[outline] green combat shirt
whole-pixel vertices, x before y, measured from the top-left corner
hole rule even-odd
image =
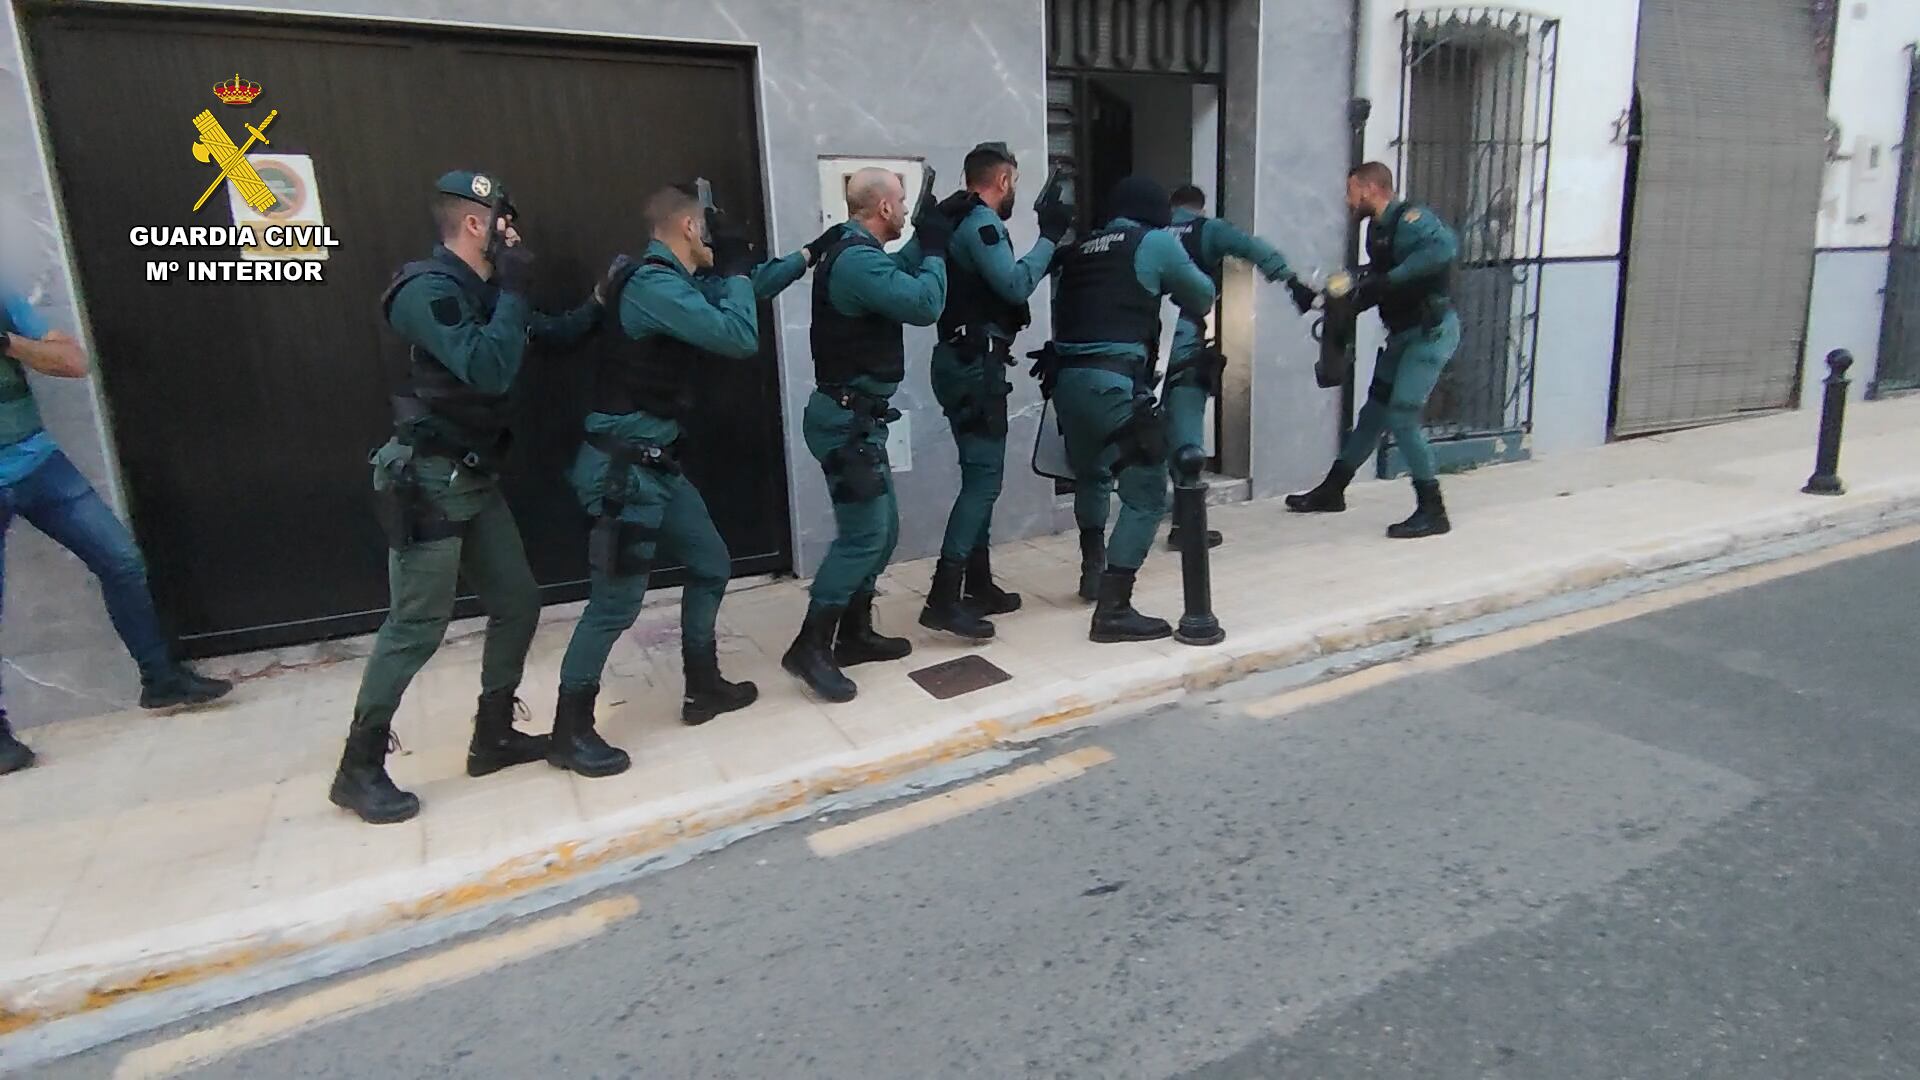
[[[1369,228],[1377,230],[1386,222],[1394,222],[1387,280],[1391,286],[1402,286],[1442,272],[1459,257],[1459,247],[1456,233],[1431,210],[1413,205],[1403,200],[1395,200]]]
[[[691,273],[663,242],[652,240],[641,257],[663,259],[669,266],[645,261],[626,282],[617,303],[620,326],[627,337],[639,341],[658,336],[670,337],[726,359],[748,360],[759,353],[758,301],[774,297],[806,273],[805,256],[798,252],[760,264],[747,276],[723,277]],[[664,446],[680,438],[679,422],[641,411],[622,415],[595,412],[586,418],[586,431]]]
[[[1202,319],[1214,303],[1216,292],[1210,277],[1192,261],[1178,237],[1162,229],[1150,229],[1135,251],[1135,275],[1141,286],[1156,297],[1170,295],[1181,311]],[[1145,361],[1148,357],[1147,347],[1137,342],[1097,342],[1057,343],[1055,347],[1062,356],[1119,355]],[[1141,224],[1130,219],[1117,218],[1108,223],[1107,228]]]
[[[831,272],[828,299],[839,313],[853,317],[870,314],[908,325],[927,326],[934,324],[944,308],[947,288],[946,261],[939,255],[922,255],[917,238],[892,255],[878,248],[863,246],[848,247],[836,259]],[[886,399],[896,391],[897,383],[883,383],[861,374],[848,382],[853,390]],[[845,225],[851,234],[873,238],[871,233],[855,221]]]
[[[1292,273],[1281,251],[1262,239],[1245,232],[1224,219],[1206,216],[1185,208],[1175,208],[1172,218],[1177,224],[1201,218],[1203,222],[1198,228],[1200,249],[1203,257],[1201,267],[1211,277],[1219,274],[1226,257],[1235,257],[1254,265],[1268,281],[1282,280]],[[1202,326],[1186,318],[1177,322],[1172,354],[1175,361],[1188,356],[1201,346]]]
[[[563,348],[578,343],[596,328],[603,310],[592,297],[563,316],[534,311],[525,295],[501,292],[445,247],[437,245],[433,258],[460,281],[439,273],[421,274],[405,284],[394,297],[387,316],[391,325],[409,344],[423,349],[461,381],[486,394],[508,394],[519,372],[529,340]],[[472,293],[497,296],[490,319]],[[447,423],[436,416],[431,423]]]
[[[976,204],[958,225],[949,246],[948,259],[951,274],[968,273],[980,279],[995,296],[1008,304],[1020,304],[1029,298],[1046,274],[1056,250],[1056,242],[1042,237],[1025,256],[1015,259],[1008,229],[997,213],[985,204]],[[997,337],[1011,341],[1017,329],[994,325],[989,329]]]

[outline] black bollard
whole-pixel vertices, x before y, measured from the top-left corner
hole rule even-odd
[[[1211,609],[1209,550],[1206,500],[1208,485],[1199,478],[1207,457],[1199,446],[1188,444],[1176,449],[1173,460],[1178,479],[1175,485],[1173,515],[1174,524],[1182,533],[1181,553],[1184,599],[1184,611],[1175,633],[1175,639],[1184,644],[1199,646],[1215,645],[1224,640],[1225,635]]]
[[[1849,383],[1847,373],[1854,361],[1848,350],[1840,349],[1829,353],[1826,360],[1830,373],[1824,383],[1825,389],[1818,440],[1815,471],[1802,489],[1803,493],[1832,496],[1844,494],[1845,488],[1837,472]]]

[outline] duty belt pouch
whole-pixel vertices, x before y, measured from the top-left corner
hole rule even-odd
[[[831,452],[825,462],[832,502],[843,504],[853,504],[869,502],[885,493],[885,463],[878,449],[865,440],[864,434],[856,434],[853,440]]]
[[[374,485],[374,510],[390,549],[400,552],[416,544],[462,536],[466,523],[452,522],[427,495],[420,485],[413,466],[412,452],[409,447],[402,455],[382,466],[375,464],[378,470]],[[369,458],[370,463],[376,463],[380,452],[377,448]]]

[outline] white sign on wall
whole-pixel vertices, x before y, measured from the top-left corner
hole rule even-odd
[[[257,211],[240,197],[239,184],[227,185],[234,226],[251,226],[255,235],[262,238],[261,244],[242,248],[245,259],[326,259],[329,254],[320,229],[325,225],[312,158],[307,155],[281,154],[252,154],[246,158],[276,197],[274,204],[263,212]],[[268,226],[286,227],[271,234],[275,239],[297,238],[276,246],[267,246]]]
[[[822,228],[847,221],[846,195],[847,183],[854,173],[865,168],[883,168],[892,172],[901,180],[909,215],[919,199],[923,173],[924,158],[869,158],[834,156],[822,156],[819,160],[821,217]],[[910,221],[901,237],[885,246],[887,251],[896,252],[910,240],[913,231]]]

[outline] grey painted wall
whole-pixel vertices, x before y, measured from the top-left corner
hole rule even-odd
[[[1833,349],[1850,349],[1856,362],[1850,373],[1850,399],[1862,400],[1876,370],[1882,327],[1882,318],[1890,255],[1885,251],[1832,251],[1816,253],[1805,357],[1802,370],[1801,407],[1819,408],[1822,399],[1819,387],[1828,372],[1823,358]]]
[[[1618,261],[1603,261],[1549,264],[1543,268],[1538,355],[1535,362],[1533,449],[1541,454],[1601,445],[1607,438],[1607,417],[1612,388],[1611,368],[1614,350],[1619,278]]]
[[[801,4],[785,0],[390,0],[209,0],[191,9],[281,9],[338,16],[734,43],[757,48],[771,231],[780,250],[795,249],[819,231],[819,155],[927,156],[951,188],[966,150],[982,139],[1005,139],[1024,162],[1044,162],[1043,0],[977,0],[961,7],[867,0]],[[1231,43],[1226,213],[1278,243],[1300,267],[1333,266],[1339,260],[1349,19],[1345,0],[1238,0]],[[2,654],[9,659],[7,699],[17,711],[72,715],[126,704],[134,676],[98,609],[97,592],[79,565],[25,528],[14,530]],[[1337,398],[1312,386],[1313,345],[1283,292],[1236,267],[1228,281],[1229,340],[1242,393],[1251,385],[1254,407],[1229,433],[1228,450],[1250,466],[1255,496],[1279,492],[1320,471],[1332,449]],[[0,80],[0,270],[10,282],[39,287],[50,322],[68,330],[83,328],[27,86],[14,9],[9,5]],[[934,551],[958,477],[950,436],[926,382],[932,331],[909,332],[909,375],[897,401],[911,430],[912,470],[896,475],[902,508],[902,559]],[[820,474],[800,442],[797,421],[812,383],[807,341],[807,291],[803,282],[775,302],[798,571],[811,573],[832,538],[831,510]],[[1016,377],[1009,471],[994,530],[1001,540],[1053,530],[1053,485],[1023,468],[1040,413],[1037,388]],[[89,382],[43,389],[50,428],[103,491],[112,478],[101,411]],[[1035,322],[1017,347],[1035,348],[1049,332],[1045,286],[1034,299]],[[1010,227],[1022,251],[1036,238],[1028,190]],[[32,697],[24,672],[45,682],[70,682],[80,693]]]

